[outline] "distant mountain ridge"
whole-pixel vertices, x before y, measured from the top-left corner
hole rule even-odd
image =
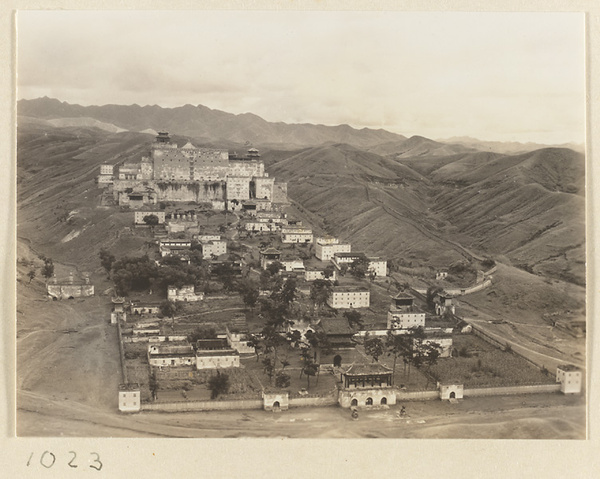
[[[344,143],[363,148],[386,142],[406,140],[406,137],[380,129],[356,129],[346,125],[331,126],[307,124],[272,123],[250,113],[236,115],[202,106],[187,105],[174,108],[163,108],[159,106],[119,105],[87,106],[75,105],[46,97],[38,99],[18,101],[18,115],[46,120],[88,118],[125,130],[138,132],[152,130],[159,131],[164,130],[180,135],[217,141],[225,140],[244,144],[248,142],[257,145],[292,145],[297,147],[312,146],[328,143]]]
[[[575,143],[555,144],[551,145],[541,144],[530,142],[525,143],[517,142],[505,142],[480,140],[475,138],[465,136],[463,137],[453,137],[445,139],[437,139],[438,142],[450,145],[460,145],[478,150],[506,154],[518,154],[548,147],[555,147],[568,148],[581,153],[585,153],[585,145]]]

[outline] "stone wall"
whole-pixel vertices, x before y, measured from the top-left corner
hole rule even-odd
[[[396,395],[396,401],[411,401],[430,400],[439,398],[439,392],[437,389],[435,390],[409,391],[397,390]]]
[[[58,284],[48,284],[47,289],[48,295],[58,299],[63,299],[94,296],[94,286],[87,284],[82,285]]]
[[[293,395],[289,397],[289,407],[315,407],[332,406],[338,404],[338,390],[336,389],[327,394],[319,395],[320,394],[310,395]]]
[[[146,411],[177,412],[199,411],[220,410],[232,410],[259,409],[263,409],[263,399],[258,397],[255,399],[228,400],[185,401],[177,402],[154,402],[142,403],[141,410]]]
[[[558,382],[554,384],[524,385],[520,386],[494,387],[484,388],[464,388],[464,397],[498,396],[505,395],[535,394],[546,393],[552,393],[560,391],[561,386]]]

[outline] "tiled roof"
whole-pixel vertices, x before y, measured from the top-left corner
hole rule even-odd
[[[357,375],[361,376],[365,375],[386,374],[391,374],[392,370],[382,364],[378,363],[370,363],[366,364],[352,364],[346,371],[345,375]]]

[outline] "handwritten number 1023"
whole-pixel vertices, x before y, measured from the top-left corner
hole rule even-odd
[[[55,465],[56,461],[56,455],[49,451],[44,451],[41,455],[39,461],[42,466],[47,469],[51,468]],[[102,469],[103,465],[98,454],[94,452],[89,454],[94,457],[89,467],[98,471]],[[77,468],[79,467],[75,462],[77,455],[75,451],[69,451],[68,454],[72,455],[71,459],[66,464],[71,468]],[[33,451],[29,457],[26,465],[30,466],[34,454]]]

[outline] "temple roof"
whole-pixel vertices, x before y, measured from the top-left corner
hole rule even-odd
[[[384,365],[379,363],[369,363],[367,364],[353,364],[346,370],[345,375],[350,376],[367,376],[381,374],[392,374],[392,370]]]

